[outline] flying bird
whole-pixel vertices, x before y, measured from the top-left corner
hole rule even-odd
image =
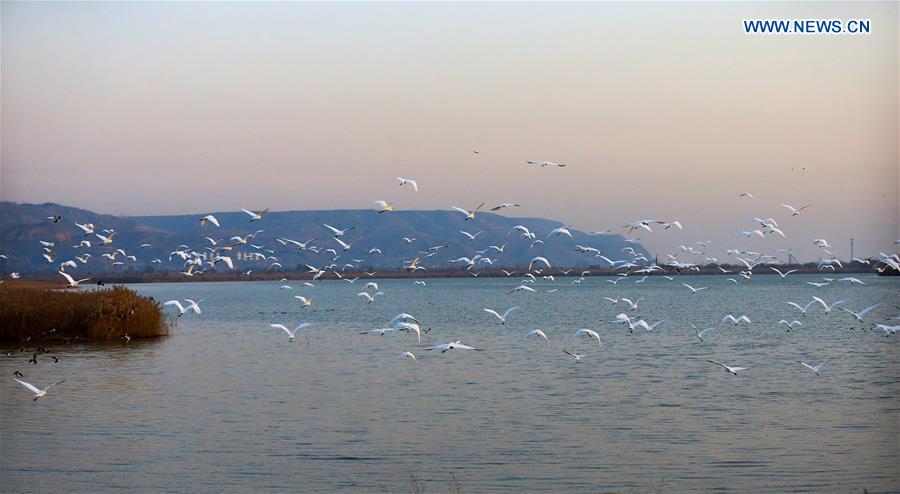
[[[780,205],[786,208],[790,211],[792,216],[797,216],[801,213],[800,212],[811,206],[813,204],[809,204],[800,208],[799,209],[787,204],[782,204]]]
[[[736,376],[739,372],[749,369],[744,367],[731,367],[716,361],[712,360],[708,360],[706,361],[720,366],[724,368],[728,372]]]
[[[452,209],[453,209],[465,215],[464,221],[473,220],[475,219],[476,212],[483,207],[485,203],[483,201],[478,207],[471,211],[466,210],[452,205]]]
[[[250,222],[259,221],[262,219],[264,214],[268,212],[269,208],[265,208],[265,209],[257,213],[246,209],[242,209],[242,211],[250,216]]]
[[[417,183],[415,180],[403,178],[401,177],[397,177],[398,182],[399,180],[399,185],[402,186],[408,184],[412,185],[414,191],[418,192],[418,188]]]
[[[527,334],[526,332],[525,338],[537,337],[542,338],[545,342],[548,347],[549,345],[549,341],[545,333],[540,329],[530,330]]]
[[[560,164],[553,162],[545,160],[538,160],[534,161],[526,161],[527,164],[530,164],[535,165],[539,167],[554,166],[559,167],[563,167],[567,166],[564,164]]]
[[[507,316],[512,312],[518,308],[517,306],[513,306],[505,311],[502,315],[492,309],[486,309],[488,308],[482,309],[486,312],[492,314],[498,318],[501,322],[501,324],[505,324]]]
[[[295,328],[292,331],[282,324],[270,324],[270,327],[284,330],[288,334],[289,338],[289,342],[292,342],[297,332],[312,325],[312,323],[307,322],[303,322]],[[309,341],[307,337],[307,343],[309,346]]]
[[[37,401],[38,399],[46,395],[48,390],[54,386],[65,382],[65,380],[58,381],[42,389],[36,387],[31,384],[21,380],[14,378],[15,382],[16,381],[30,390],[35,394],[33,401]]]

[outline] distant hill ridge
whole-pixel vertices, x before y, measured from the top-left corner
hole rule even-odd
[[[463,256],[472,257],[490,245],[505,246],[501,254],[492,249],[483,255],[494,260],[493,266],[480,262],[477,267],[525,267],[534,256],[546,256],[555,267],[607,266],[592,254],[576,252],[575,245],[595,247],[612,259],[624,259],[622,248],[629,247],[649,258],[649,253],[639,244],[629,243],[620,235],[592,235],[572,229],[573,238],[546,235],[563,223],[547,219],[510,217],[480,211],[474,221],[463,221],[463,215],[454,211],[426,210],[379,213],[373,210],[270,211],[259,221],[251,223],[244,212],[214,212],[222,227],[201,226],[199,220],[206,214],[149,216],[113,216],[53,203],[35,204],[0,202],[0,253],[8,257],[0,260],[2,272],[47,273],[56,271],[61,263],[85,252],[93,254],[91,260],[70,271],[74,273],[96,273],[183,270],[183,263],[179,258],[169,259],[170,253],[182,244],[197,252],[204,252],[212,244],[203,237],[209,236],[223,245],[230,244],[229,238],[263,230],[248,243],[225,253],[233,258],[236,270],[266,270],[273,261],[244,259],[254,251],[274,256],[287,272],[307,264],[318,266],[351,263],[360,269],[397,270],[406,262],[420,256],[422,266],[445,269],[462,265],[449,261]],[[109,227],[117,232],[112,245],[99,246],[95,235],[85,236],[75,223],[93,223],[97,232]],[[344,252],[325,227],[325,223],[340,228],[357,227],[345,235],[344,241],[356,240],[350,251]],[[284,237],[303,242],[319,237],[313,244],[323,250],[318,253],[298,250],[290,245],[284,246],[275,239]],[[138,259],[116,266],[101,255],[119,248]],[[508,233],[514,225],[524,225],[537,235],[535,240],[523,238],[519,232]],[[43,256],[40,241],[56,242],[49,263]],[[426,258],[419,252],[436,245],[447,245],[436,255]],[[92,248],[72,248],[83,239],[92,241]],[[335,248],[341,256],[334,262],[333,255],[324,253],[327,248]],[[474,234],[483,231],[473,242],[464,236],[461,230]],[[55,215],[63,217],[57,224],[45,218]],[[367,252],[377,246],[382,254]],[[404,242],[403,237],[414,239],[412,243]],[[150,263],[159,258],[163,263]]]

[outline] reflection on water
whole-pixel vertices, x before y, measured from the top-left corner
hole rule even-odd
[[[814,294],[856,310],[880,302],[870,319],[879,323],[898,315],[898,280],[863,276],[868,286],[809,287],[804,276],[759,276],[746,285],[732,286],[721,277],[691,277],[690,285],[712,287],[694,296],[678,283],[655,277],[638,286],[629,280],[614,286],[599,277],[575,286],[561,278],[559,293],[506,294],[510,279],[429,280],[426,287],[415,287],[411,280],[379,281],[385,296],[370,306],[355,295],[362,287],[344,282],[318,282],[316,287],[278,290],[279,283],[220,283],[135,285],[138,290],[153,297],[205,299],[202,316],[183,316],[170,338],[108,345],[55,345],[58,364],[40,356],[38,365],[28,365],[26,352],[0,359],[0,372],[9,378],[0,387],[2,491],[23,492],[124,490],[195,492],[199,491],[414,492],[418,482],[429,492],[552,491],[728,491],[811,492],[900,490],[898,372],[900,337],[865,330],[842,310],[826,315],[817,306],[805,319],[785,301],[805,302]],[[625,307],[602,300],[601,296],[645,297],[637,314],[665,322],[652,333],[629,333],[610,321]],[[358,332],[380,327],[401,310],[417,315],[431,331],[417,345],[414,334],[362,335]],[[36,403],[11,377],[19,369],[35,385],[68,379]],[[285,332],[267,327],[274,321],[292,327],[304,320],[314,321],[309,348],[301,336],[289,344]],[[422,348],[459,338],[486,351],[436,354]],[[579,327],[595,328],[604,340],[603,347],[569,337]],[[724,313],[748,314],[754,324],[735,327],[717,322]],[[705,362],[707,357],[751,369],[736,377]],[[503,309],[518,304],[505,326],[481,308]],[[539,327],[550,337],[551,347],[522,335]],[[827,362],[817,378],[796,361]],[[698,341],[689,324],[720,327]],[[314,306],[300,310],[294,294],[314,295]],[[560,349],[593,353],[578,365]],[[782,318],[805,323],[788,333],[776,323]],[[417,362],[398,357],[406,349],[416,354]]]

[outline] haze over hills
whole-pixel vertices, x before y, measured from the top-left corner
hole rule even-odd
[[[608,266],[593,255],[576,251],[576,245],[595,247],[612,259],[625,259],[622,249],[630,246],[640,255],[651,256],[641,245],[627,242],[621,235],[592,235],[572,229],[572,239],[565,236],[546,237],[551,230],[564,225],[557,221],[538,218],[516,218],[480,211],[474,221],[463,221],[463,214],[451,211],[398,211],[382,214],[369,210],[278,211],[268,212],[262,221],[251,222],[244,212],[214,212],[222,227],[200,226],[199,219],[208,212],[191,215],[118,217],[51,203],[35,205],[0,201],[0,252],[8,257],[0,263],[3,273],[52,273],[59,269],[59,264],[87,252],[93,256],[86,264],[79,263],[72,273],[97,273],[184,270],[183,260],[169,255],[180,245],[188,245],[188,250],[205,253],[212,244],[205,237],[215,239],[219,246],[234,244],[228,239],[262,230],[245,245],[240,245],[223,254],[232,257],[236,270],[267,270],[274,260],[253,259],[253,253],[275,256],[285,272],[309,264],[320,267],[335,262],[340,266],[348,262],[361,269],[398,270],[406,262],[421,256],[420,264],[429,269],[445,269],[463,266],[449,261],[462,256],[471,257],[491,245],[506,246],[501,254],[492,249],[484,254],[494,260],[494,264],[479,263],[475,269],[526,266],[534,256],[548,257],[554,267]],[[112,228],[117,232],[112,245],[99,246],[96,235],[85,236],[74,223],[93,223],[97,232]],[[356,241],[348,252],[344,252],[325,227],[325,223],[340,228],[356,227],[342,238],[345,242]],[[137,259],[118,266],[100,256],[120,248]],[[287,238],[303,242],[317,237],[311,244],[320,248],[320,252],[301,251],[290,244],[283,245],[275,238]],[[533,241],[509,230],[516,225],[524,225],[536,234],[536,240],[545,241],[531,247]],[[41,241],[54,242],[51,262],[44,259]],[[437,245],[447,245],[436,255],[426,258],[420,252]],[[459,231],[483,232],[472,242]],[[337,260],[324,250],[334,247],[341,255]],[[75,247],[83,239],[93,242],[91,248]],[[57,224],[45,218],[55,215],[63,217]],[[376,246],[382,254],[367,252]],[[221,263],[216,270],[228,270]],[[414,239],[410,244],[403,237]],[[157,258],[162,263],[150,263]]]

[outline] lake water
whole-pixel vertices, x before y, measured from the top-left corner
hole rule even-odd
[[[59,364],[44,356],[33,366],[24,352],[0,358],[0,373],[8,378],[0,386],[0,489],[5,492],[141,491],[146,492],[400,492],[587,492],[859,492],[900,491],[900,337],[870,330],[871,322],[897,324],[900,279],[859,276],[868,286],[842,284],[818,289],[804,283],[819,276],[759,276],[736,287],[720,277],[651,278],[639,285],[631,277],[615,286],[599,276],[572,286],[573,277],[535,286],[539,293],[507,293],[517,279],[434,279],[421,288],[409,280],[377,281],[385,295],[369,306],[358,296],[362,282],[327,281],[289,291],[267,282],[134,285],[138,291],[162,300],[181,298],[204,299],[202,316],[184,315],[169,338],[124,343],[53,345]],[[630,332],[610,321],[626,307],[602,300],[602,296],[644,297],[636,314],[665,322],[652,333]],[[430,331],[419,345],[414,334],[363,335],[359,332],[379,328],[401,310],[417,316]],[[805,319],[785,301],[804,303],[814,294],[856,310],[879,302],[862,329],[847,312],[814,307]],[[12,377],[16,369],[37,386],[68,379],[37,402]],[[316,326],[292,342],[269,322],[294,326],[306,319]],[[428,352],[422,348],[459,339],[483,351]],[[570,336],[581,326],[598,330],[604,346]],[[718,322],[725,313],[747,314],[754,323],[736,327]],[[709,358],[750,369],[736,377],[705,361]],[[483,307],[501,310],[518,305],[504,326]],[[550,337],[551,347],[522,335],[539,327]],[[798,361],[827,362],[818,377],[799,365]],[[560,350],[593,352],[579,365]],[[689,324],[720,327],[697,339]],[[781,318],[805,322],[790,332],[776,323]],[[313,306],[301,310],[295,294],[314,296]],[[680,282],[711,288],[693,295]],[[409,349],[419,361],[398,357]]]

